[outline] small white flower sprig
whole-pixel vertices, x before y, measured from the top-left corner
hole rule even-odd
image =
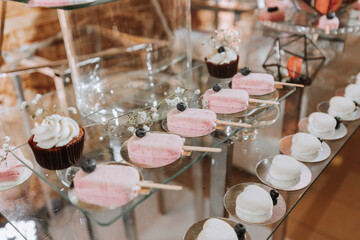
[[[221,47],[227,47],[232,49],[236,52],[239,52],[239,44],[241,43],[241,39],[239,37],[239,33],[235,30],[231,30],[223,28],[222,28],[218,30],[215,30],[213,35],[205,42],[202,43],[202,45],[208,45],[208,46],[217,50]]]
[[[127,129],[130,133],[135,134],[137,128],[141,127],[147,132],[149,132],[151,127],[153,123],[157,121],[160,115],[156,112],[159,110],[155,107],[153,107],[149,109],[151,110],[143,111],[137,111],[133,112],[128,115],[128,120],[126,124],[128,127]]]
[[[42,101],[42,95],[40,94],[36,94],[35,98],[29,103],[25,101],[24,100],[21,104],[21,110],[26,111],[24,110],[28,111],[32,120],[40,120],[44,118],[53,114],[55,114],[58,112],[57,105],[53,105],[51,109],[44,107],[44,105]],[[77,109],[73,107],[68,107],[68,111],[72,114],[77,114]]]
[[[4,151],[4,155],[0,155],[0,163],[1,165],[4,161],[5,162],[7,166],[7,164],[6,160],[10,151],[11,151],[10,147],[9,143],[10,145],[11,138],[9,136],[5,136],[3,140],[4,140],[4,142],[2,146],[2,150]]]
[[[172,108],[176,108],[176,107],[178,103],[182,102],[186,104],[187,107],[189,104],[195,96],[195,95],[199,95],[201,93],[199,89],[195,90],[191,97],[186,97],[185,90],[185,89],[178,87],[174,90],[174,93],[167,98],[165,99],[165,103]]]

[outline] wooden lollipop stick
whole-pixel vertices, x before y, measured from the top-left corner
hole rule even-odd
[[[144,195],[148,195],[150,193],[151,189],[140,189],[138,192],[138,194]]]
[[[162,184],[150,182],[139,182],[137,185],[141,187],[150,188],[166,190],[176,190],[174,191],[182,190],[183,188],[182,186],[176,185],[172,185]]]
[[[301,84],[289,83],[279,82],[275,82],[275,87],[277,85],[286,86],[290,86],[299,87],[303,88],[305,86]]]
[[[186,151],[192,151],[205,152],[209,152],[218,153],[222,151],[222,149],[220,148],[203,147],[193,146],[183,146],[183,150]]]
[[[272,105],[279,105],[279,102],[275,101],[262,100],[258,99],[253,99],[249,98],[249,102],[258,103],[262,103]]]
[[[236,122],[231,122],[219,120],[217,120],[216,123],[220,125],[233,126],[242,127],[249,128],[253,126],[251,124]]]

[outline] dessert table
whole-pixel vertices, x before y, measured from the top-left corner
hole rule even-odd
[[[17,229],[19,239],[152,239],[150,234],[157,234],[157,239],[181,239],[192,224],[206,217],[229,217],[223,206],[223,198],[226,191],[236,184],[251,182],[261,183],[254,170],[258,162],[279,153],[279,143],[282,137],[297,133],[299,121],[318,109],[318,103],[329,100],[336,92],[354,80],[353,76],[360,71],[359,62],[356,58],[360,53],[357,34],[348,34],[344,41],[342,51],[333,50],[331,57],[311,85],[302,89],[289,87],[278,90],[279,107],[273,106],[265,107],[240,119],[244,122],[257,126],[250,130],[242,128],[227,128],[204,137],[186,140],[189,145],[220,147],[223,152],[214,154],[193,153],[190,157],[183,157],[169,166],[152,169],[142,169],[146,179],[162,183],[183,185],[185,189],[178,193],[169,193],[152,190],[149,195],[140,196],[123,207],[108,211],[88,210],[72,202],[66,180],[71,180],[71,172],[59,177],[56,172],[43,169],[37,164],[27,143],[34,122],[28,113],[20,110],[20,104],[0,113],[2,135],[11,135],[16,131],[13,142],[34,165],[30,179],[20,186],[0,193],[1,202],[0,209],[1,214],[13,228]],[[190,89],[184,93],[193,96],[193,91],[199,89],[203,92],[219,81],[227,85],[226,81],[213,78],[209,75],[203,62],[194,60],[190,69],[170,77],[152,87],[119,100],[114,104],[107,106],[103,112],[109,112],[116,107],[125,106],[132,112],[152,106],[159,106],[160,120],[154,123],[151,129],[164,132],[162,119],[168,110],[164,104],[164,99],[179,86]],[[83,116],[77,115],[73,118],[86,130],[87,138],[83,155],[101,162],[114,161],[125,161],[120,154],[123,145],[129,136],[126,133],[126,123],[132,113],[128,112],[108,116],[99,111]],[[305,188],[295,191],[279,191],[286,203],[286,213],[280,220],[268,225],[246,225],[249,235],[255,239],[284,239],[286,234],[286,221],[288,216],[341,149],[360,126],[360,120],[344,122],[348,131],[345,137],[337,140],[326,141],[331,150],[331,155],[325,161],[305,164],[311,170],[311,183]],[[246,51],[243,56],[242,63],[257,71],[263,71],[262,66],[268,52],[272,46],[274,33],[259,24],[248,26],[250,33],[243,41]],[[57,105],[63,110],[76,105],[73,87],[70,85],[42,96],[42,100],[46,106]],[[331,40],[318,39],[332,45]]]

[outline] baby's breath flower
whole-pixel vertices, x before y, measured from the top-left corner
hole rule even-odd
[[[168,93],[166,92],[164,92],[164,96],[168,95]]]
[[[174,92],[177,94],[181,93],[182,95],[185,91],[185,89],[178,87],[177,87]]]
[[[68,107],[68,111],[72,114],[77,114],[77,109],[71,106],[72,107]]]
[[[128,131],[132,133],[136,132],[135,131],[135,128],[131,126],[129,128],[128,126]]]
[[[159,116],[159,114],[155,112],[151,115],[151,117],[153,120],[157,120]]]
[[[5,152],[9,150],[9,144],[5,143],[2,145],[2,148]]]
[[[202,100],[202,105],[204,109],[207,109],[208,107],[208,101],[205,99]]]
[[[143,126],[143,127],[146,132],[150,131],[150,128],[146,125]]]
[[[9,136],[5,136],[4,138],[4,142],[7,143],[9,143],[11,139]]]
[[[146,112],[143,111],[138,113],[139,119],[138,119],[140,124],[144,123],[146,120],[147,116]]]
[[[196,91],[194,92],[196,95],[200,94],[201,90],[200,92],[200,89],[196,89],[198,90],[194,90]]]
[[[36,116],[40,116],[43,112],[43,110],[44,109],[41,108],[37,109],[35,114]]]
[[[25,110],[28,106],[26,101],[23,101],[21,104],[20,108],[21,110]]]
[[[157,112],[157,108],[153,107],[149,110],[151,110],[151,112]]]
[[[36,94],[35,98],[32,100],[33,105],[34,104],[37,104],[40,99],[41,99],[42,95],[40,94]]]

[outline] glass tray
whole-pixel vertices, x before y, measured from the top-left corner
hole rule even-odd
[[[117,129],[113,134],[109,135],[102,123],[97,123],[90,120],[93,116],[90,115],[86,117],[78,119],[79,124],[83,126],[86,132],[85,148],[83,153],[83,157],[95,158],[99,162],[114,161],[121,161],[120,151],[122,143],[130,136],[124,123],[128,120],[129,114],[125,114],[118,116],[114,115],[112,121],[118,125]],[[189,157],[183,157],[174,163],[168,166],[156,169],[143,169],[143,174],[146,180],[150,180],[161,183],[169,183],[197,162],[207,155],[206,153],[201,154],[195,152]],[[158,103],[165,98],[163,94],[160,100],[160,95],[155,93],[163,92],[164,85],[168,86],[169,82],[181,79],[189,81],[187,77],[190,73],[195,77],[208,74],[204,65],[199,65],[190,71],[180,74],[159,85],[121,101],[125,104],[134,103],[139,107],[151,107],[147,104],[150,96],[157,96],[156,101]],[[140,204],[157,191],[153,189],[150,194],[146,196],[139,196],[133,201],[123,207],[110,211],[103,212],[89,211],[76,206],[78,208],[92,220],[101,225],[109,225]],[[33,172],[63,197],[64,199],[69,200],[67,192],[68,188],[63,185],[57,177],[55,172],[44,169],[38,165],[28,144],[27,143],[17,147],[21,150],[25,157],[33,162],[34,166]],[[219,147],[243,129],[239,128],[225,134],[218,132],[203,138],[186,139],[186,144],[189,145]],[[161,118],[152,126],[152,131],[163,131],[161,127],[161,120],[166,114],[169,109],[160,107],[159,113]],[[251,123],[264,114],[273,108],[269,106],[251,117],[247,116],[247,122]],[[289,88],[280,91],[280,96],[278,101],[282,101],[294,92],[296,88]],[[210,88],[205,85],[205,89]],[[95,120],[100,119],[96,116]]]
[[[328,37],[335,37],[344,35],[348,33],[360,32],[360,20],[358,19],[359,11],[351,10],[348,12],[343,11],[337,14],[340,20],[340,25],[338,29],[332,30],[327,33],[323,30],[315,27],[314,23],[318,20],[319,16],[301,11],[290,10],[290,12],[287,12],[287,21],[281,22],[264,21],[260,21],[263,26],[273,29],[280,32],[288,32],[298,34],[317,34]]]

